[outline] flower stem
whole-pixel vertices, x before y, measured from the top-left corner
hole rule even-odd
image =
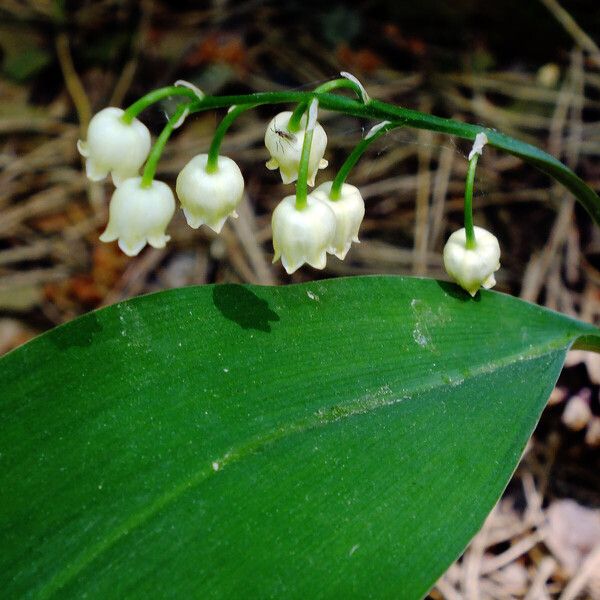
[[[145,165],[142,177],[141,187],[146,188],[151,186],[154,178],[157,166],[165,146],[174,128],[178,125],[180,120],[189,109],[189,104],[181,104],[170,118],[157,139],[150,153]]]
[[[209,149],[207,163],[205,169],[207,173],[215,173],[218,169],[218,163],[219,151],[226,132],[238,116],[244,112],[254,107],[253,105],[243,105],[239,106],[232,106],[230,110],[220,123],[216,130]]]
[[[380,120],[402,121],[405,126],[438,132],[473,141],[478,133],[485,132],[488,139],[488,145],[500,149],[524,160],[561,183],[577,197],[596,223],[600,225],[600,197],[571,170],[554,157],[536,147],[505,135],[499,132],[479,126],[431,115],[373,99],[367,104],[338,94],[295,91],[262,92],[242,95],[209,96],[199,99],[193,91],[187,88],[171,86],[154,91],[129,107],[127,111],[131,119],[151,103],[175,94],[191,98],[190,113],[194,113],[234,105],[266,105],[307,103],[316,97],[322,109],[334,111],[361,118]]]
[[[144,110],[153,104],[161,100],[174,96],[185,96],[192,100],[198,100],[198,97],[194,91],[188,88],[177,86],[168,86],[153,91],[145,95],[129,106],[121,117],[124,123],[129,124]]]
[[[303,210],[307,205],[307,183],[310,154],[314,129],[308,129],[305,134],[299,166],[298,177],[296,185],[296,210]]]
[[[349,79],[343,78],[339,78],[325,83],[315,88],[312,94],[328,93],[336,89],[343,88],[347,88],[351,89],[355,92],[359,99],[362,99],[362,91],[358,85]],[[288,122],[288,129],[292,134],[300,130],[300,122],[309,105],[309,100],[299,103],[294,110]]]
[[[315,89],[313,93],[326,93],[330,92],[335,89],[344,88],[348,88],[353,90],[356,94],[358,98],[362,100],[363,94],[363,90],[355,83],[349,79],[345,78],[339,78],[327,82],[319,86]]]
[[[473,201],[472,203],[475,173],[478,160],[479,154],[475,153],[471,159],[469,165],[465,185],[464,208],[464,222],[466,237],[466,249],[474,249],[476,244],[473,221]]]
[[[300,131],[301,127],[300,123],[302,118],[308,107],[309,102],[307,101],[298,104],[292,113],[289,120],[287,128],[290,133],[294,133]]]
[[[329,196],[331,200],[339,200],[342,187],[349,173],[369,146],[373,142],[385,134],[392,129],[397,127],[401,127],[404,124],[399,122],[393,123],[391,122],[382,126],[374,133],[366,137],[358,143],[342,165],[336,175],[333,181]]]

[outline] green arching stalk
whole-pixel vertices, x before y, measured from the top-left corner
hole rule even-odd
[[[474,181],[476,169],[479,156],[479,153],[475,152],[469,163],[465,185],[464,206],[464,224],[466,236],[466,249],[475,249],[476,243],[474,234],[473,215],[473,202],[472,204]]]
[[[314,129],[308,129],[306,132],[304,137],[296,187],[296,210],[303,210],[307,205],[307,185],[310,154]]]
[[[358,98],[362,99],[362,90],[351,80],[344,78],[339,78],[328,82],[327,82],[315,88],[312,94],[317,94],[328,93],[336,89],[345,88],[351,89],[354,91]],[[293,133],[300,130],[300,122],[303,115],[307,110],[309,101],[299,103],[292,113],[288,125],[288,130]]]
[[[153,104],[169,97],[176,96],[185,96],[192,100],[198,100],[197,94],[189,88],[178,86],[167,86],[169,87],[160,88],[145,95],[129,106],[124,112],[121,118],[125,123],[129,124],[144,110]]]
[[[144,107],[149,105],[148,98],[162,99],[174,94],[183,95],[193,99],[190,108],[191,113],[237,105],[298,104],[303,102],[307,103],[314,98],[318,99],[320,108],[367,119],[397,121],[402,121],[405,126],[434,131],[473,141],[478,133],[484,132],[488,139],[488,145],[505,151],[524,160],[561,183],[578,199],[596,223],[600,226],[600,197],[573,172],[554,157],[536,147],[487,128],[431,115],[372,99],[368,104],[336,94],[298,91],[270,92],[224,96],[207,96],[201,99],[190,89],[173,86],[156,90],[144,97]],[[126,112],[132,114],[140,111],[140,100],[129,107]]]
[[[252,108],[252,105],[244,105],[240,106],[232,106],[230,110],[220,123],[216,130],[209,149],[207,163],[205,169],[207,173],[213,173],[217,171],[218,167],[218,160],[220,148],[224,137],[227,131],[236,118],[244,112]]]
[[[169,119],[155,143],[146,162],[142,176],[141,187],[147,188],[151,186],[154,178],[157,166],[165,146],[173,130],[181,119],[189,109],[189,104],[183,104],[178,107],[174,113]]]
[[[363,139],[358,143],[342,165],[338,171],[333,181],[329,196],[331,200],[339,200],[342,187],[348,175],[362,155],[371,144],[393,128],[401,127],[404,124],[396,122],[384,125],[372,135]]]
[[[345,78],[339,78],[327,82],[321,85],[314,89],[313,94],[329,93],[335,89],[345,88],[352,89],[356,94],[359,99],[362,99],[363,92],[359,86],[355,83],[349,79]]]

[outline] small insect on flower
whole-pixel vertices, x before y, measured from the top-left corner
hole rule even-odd
[[[275,135],[280,139],[275,141],[281,152],[285,152],[284,151],[283,143],[292,144],[296,142],[296,135],[284,129],[281,129],[277,124],[277,117],[275,117],[272,122],[271,128]]]
[[[289,131],[289,122],[293,112],[285,111],[275,116],[268,125],[265,135],[264,142],[271,155],[271,159],[266,164],[267,168],[271,170],[279,169],[283,184],[291,183],[297,180],[302,150],[307,124],[307,114],[302,118],[300,131],[295,132]],[[308,167],[308,185],[314,186],[317,170],[326,168],[328,162],[323,158],[327,143],[327,136],[321,125],[317,122],[314,129]]]

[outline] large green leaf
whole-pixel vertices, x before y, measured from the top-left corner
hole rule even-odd
[[[598,347],[598,332],[593,327],[504,295],[484,291],[473,300],[453,285],[409,278],[376,277],[342,279],[276,288],[230,285],[189,288],[139,298],[95,312],[42,336],[1,360],[0,503],[0,573],[3,597],[176,598],[417,598],[423,595],[474,534],[506,485],[560,370],[566,351],[577,338],[587,347]]]

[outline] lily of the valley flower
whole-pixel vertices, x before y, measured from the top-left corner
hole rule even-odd
[[[208,159],[208,154],[199,154],[190,160],[178,175],[176,185],[176,191],[188,223],[193,228],[197,228],[204,223],[219,234],[228,216],[237,217],[236,209],[242,198],[244,187],[244,180],[240,169],[233,160],[225,156],[219,156],[217,169],[213,172],[207,172],[206,167]]]
[[[493,273],[500,268],[500,248],[497,238],[485,229],[474,226],[475,247],[471,249],[466,248],[466,232],[463,228],[451,234],[444,248],[443,257],[446,270],[450,277],[473,296],[474,296],[480,287],[488,289],[497,284]]]
[[[296,197],[292,195],[285,197],[275,209],[272,218],[273,245],[275,253],[273,263],[280,258],[283,265],[289,275],[294,272],[305,263],[322,270],[326,265],[326,252],[331,251],[335,236],[336,222],[335,214],[326,204],[309,194],[306,207],[300,210],[296,209]]]
[[[78,140],[77,147],[80,154],[86,158],[86,176],[93,181],[99,181],[103,179],[110,173],[116,186],[126,179],[136,176],[149,154],[151,143],[150,132],[143,123],[136,119],[127,125],[122,119],[124,112],[121,108],[109,107],[100,111],[91,119],[88,128],[86,141]]]
[[[312,192],[312,196],[323,202],[334,212],[336,220],[336,230],[333,245],[333,252],[341,261],[345,258],[353,242],[359,243],[358,232],[365,213],[365,203],[357,187],[344,183],[342,186],[340,196],[337,200],[332,200],[330,196],[333,181],[328,181],[320,185]]]
[[[283,183],[288,184],[297,180],[302,150],[307,124],[307,114],[302,118],[300,131],[294,132],[289,131],[288,126],[292,112],[286,111],[280,113],[272,119],[266,130],[264,142],[271,155],[271,159],[266,164],[267,168],[274,170],[279,168]],[[327,143],[327,136],[322,126],[317,121],[315,125],[309,158],[308,173],[308,185],[314,186],[317,170],[327,168],[328,162],[323,158]]]
[[[163,248],[170,238],[165,232],[166,228],[173,216],[175,209],[175,200],[172,192],[168,185],[155,179],[149,187],[142,187],[141,182],[141,176],[125,180],[114,192],[110,202],[108,226],[99,239],[104,242],[111,242],[117,240],[121,250],[129,256],[135,256],[142,250],[147,243],[156,248]]]

